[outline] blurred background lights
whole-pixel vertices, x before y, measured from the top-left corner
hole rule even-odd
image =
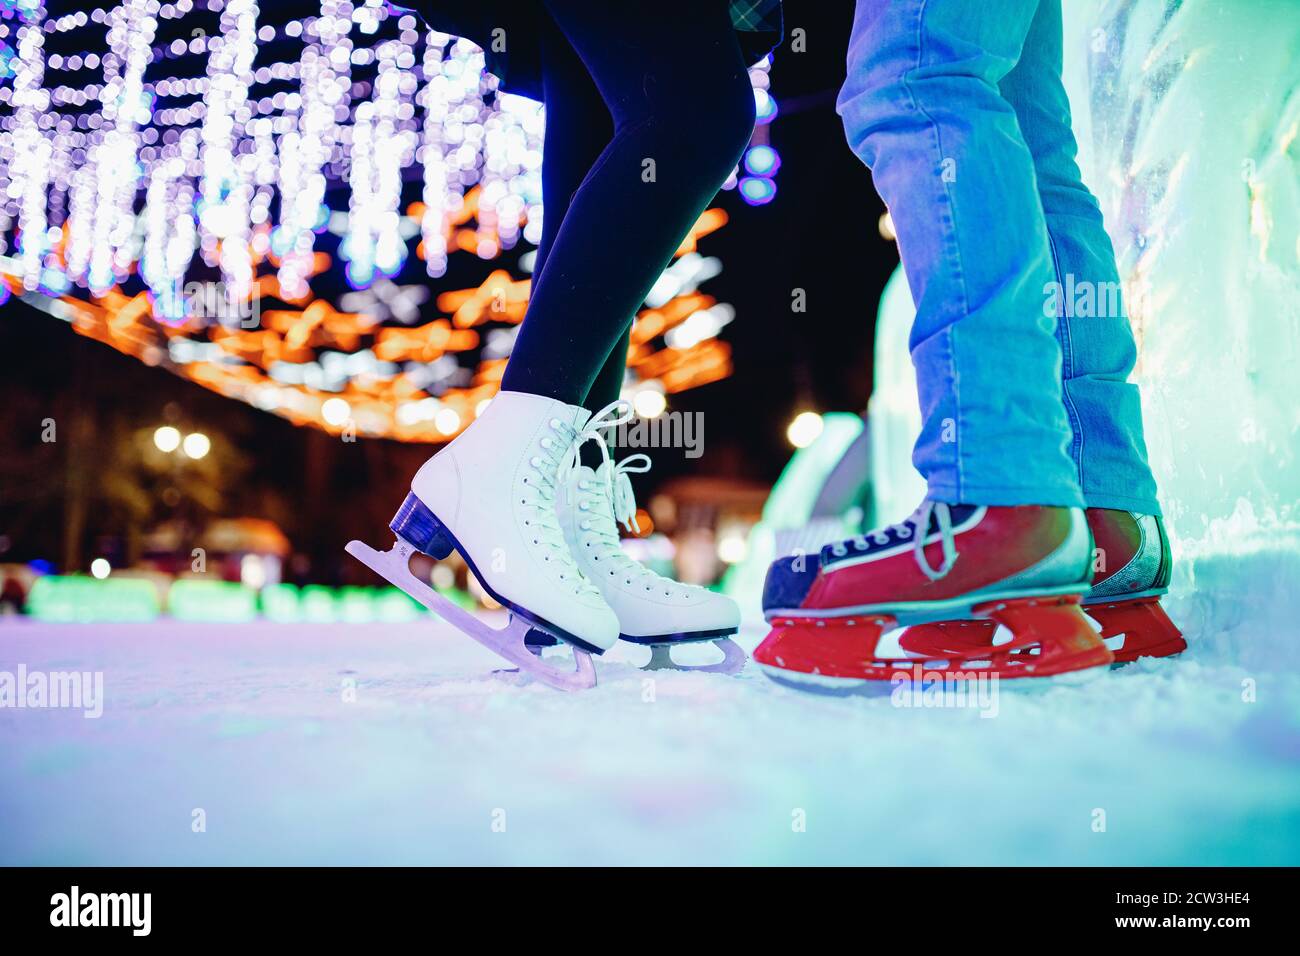
[[[454,570],[450,565],[441,562],[434,565],[430,573],[430,582],[434,588],[440,591],[447,591],[455,587],[456,577]]]
[[[821,435],[824,423],[821,415],[811,411],[805,411],[796,415],[787,428],[787,438],[795,448],[805,448],[809,446]]]
[[[747,171],[752,175],[770,177],[780,168],[780,161],[779,154],[769,145],[755,145],[749,149],[745,155],[744,164]]]
[[[889,241],[894,241],[898,238],[891,214],[887,211],[880,215],[878,223],[878,227],[881,237]]]
[[[132,0],[51,17],[36,0],[0,3],[0,305],[17,297],[125,353],[298,424],[337,430],[358,417],[369,434],[407,441],[443,442],[481,413],[496,386],[528,299],[528,279],[543,221],[541,178],[545,120],[541,103],[500,90],[475,43],[427,28],[418,17],[375,0],[321,0],[308,15],[258,0]],[[661,394],[640,398],[644,408],[732,373],[729,345],[713,341],[733,311],[699,289],[723,270],[719,258],[701,255],[695,243],[728,222],[725,208],[707,209],[645,300],[641,364],[627,373],[631,388],[652,384]],[[725,183],[752,206],[772,201],[780,159],[765,123],[776,114],[768,57],[748,70],[760,121],[742,161]],[[486,281],[448,263],[457,252],[464,261],[501,261]],[[163,453],[186,452],[182,434],[168,426],[153,438]],[[438,288],[447,274],[478,289]]]
[[[349,403],[341,398],[333,397],[324,401],[321,406],[321,415],[325,422],[331,426],[340,427],[351,417],[352,412]]]
[[[434,417],[435,426],[441,434],[449,436],[454,434],[459,430],[461,423],[461,416],[452,408],[441,408]]]
[[[165,453],[174,452],[181,444],[181,434],[177,429],[171,426],[161,426],[154,431],[153,441],[157,449]]]
[[[636,392],[633,401],[634,410],[638,416],[649,419],[658,417],[666,408],[666,399],[663,393],[657,389],[651,388],[642,388]]]
[[[267,571],[262,557],[255,554],[244,554],[240,561],[240,581],[244,586],[255,589],[261,589],[267,582]]]
[[[745,177],[740,180],[739,190],[745,202],[753,206],[764,205],[772,201],[776,193],[776,186],[774,180],[764,177]]]
[[[748,550],[746,536],[741,530],[726,530],[720,534],[717,544],[717,554],[720,561],[729,564],[736,564],[745,560]]]
[[[665,333],[665,341],[669,347],[681,350],[689,349],[698,344],[716,336],[724,326],[734,319],[735,310],[728,304],[717,304],[711,307],[694,312],[684,322]]]
[[[182,445],[183,452],[190,458],[196,460],[202,459],[209,453],[211,445],[209,437],[199,431],[185,436]]]

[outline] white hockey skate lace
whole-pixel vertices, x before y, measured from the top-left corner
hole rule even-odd
[[[874,544],[887,545],[893,540],[903,540],[914,539],[913,552],[917,565],[930,580],[939,580],[948,574],[960,554],[955,548],[950,509],[946,503],[926,500],[903,522],[876,529],[850,539],[859,550],[866,550],[868,536]],[[932,514],[938,525],[944,559],[940,568],[933,569],[925,555],[925,546]],[[840,543],[832,546],[832,551],[838,558],[847,555],[847,549]]]

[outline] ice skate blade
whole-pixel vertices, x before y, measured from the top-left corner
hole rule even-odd
[[[650,660],[642,669],[648,671],[667,670],[733,675],[743,670],[747,657],[743,649],[729,638],[725,638],[715,639],[715,645],[724,655],[723,660],[714,664],[698,665],[679,664],[672,659],[671,648],[676,645],[672,643],[649,644],[651,652]]]
[[[734,636],[738,630],[734,627],[711,630],[660,634],[644,636],[624,634],[620,633],[619,640],[644,646],[653,646],[658,645],[673,646],[710,641],[716,641]]]
[[[1126,650],[1121,646],[1121,650],[1114,650],[1115,660],[1112,669],[1124,668],[1146,658],[1155,659],[1175,657],[1180,655],[1188,649],[1186,643],[1180,639],[1176,642],[1151,646],[1145,646],[1135,650]]]
[[[1079,610],[1077,595],[1051,596],[1040,598],[1025,598],[975,605],[971,612],[1009,630],[1011,639],[1003,644],[982,646],[962,653],[899,657],[881,653],[881,637],[898,629],[896,619],[883,615],[866,618],[780,618],[754,652],[755,662],[785,671],[787,680],[808,683],[811,677],[824,686],[826,678],[893,682],[920,668],[928,677],[962,680],[998,677],[1000,681],[1038,681],[1061,674],[1109,665],[1115,659]]]
[[[893,689],[889,683],[873,680],[827,676],[788,670],[775,666],[756,662],[761,672],[774,683],[793,690],[829,697],[878,697],[889,696]]]
[[[573,650],[576,665],[574,671],[565,671],[547,665],[525,645],[525,637],[536,626],[512,612],[506,626],[500,629],[492,628],[435,591],[410,573],[409,560],[416,549],[409,543],[399,537],[389,551],[380,552],[359,541],[352,541],[345,547],[348,553],[465,634],[517,666],[520,674],[525,674],[555,689],[571,691],[588,689],[596,685],[595,666],[588,652],[575,646]]]
[[[496,591],[485,575],[481,573],[473,557],[452,532],[415,494],[410,493],[390,523],[390,528],[398,540],[407,544],[411,549],[439,559],[447,557],[453,550],[459,554],[484,590],[491,598],[520,618],[574,647],[599,655],[606,649],[591,644],[578,636],[542,618]]]
[[[1131,663],[1143,657],[1164,657],[1173,656],[1187,649],[1187,644],[1180,630],[1169,618],[1160,604],[1160,594],[1151,594],[1133,598],[1098,601],[1085,605],[1085,610],[1099,625],[1102,638],[1111,646],[1117,664]]]
[[[1159,593],[1121,600],[1085,602],[1081,608],[1098,626],[1101,637],[1114,656],[1112,667],[1119,667],[1145,657],[1172,657],[1186,650],[1187,643],[1159,605]],[[934,657],[959,656],[986,653],[992,648],[997,625],[992,621],[961,619],[910,626],[898,640],[899,647],[905,652]],[[1029,647],[1013,651],[1014,657],[1024,657],[1029,651]]]

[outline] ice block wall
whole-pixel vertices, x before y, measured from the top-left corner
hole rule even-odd
[[[1177,560],[1169,605],[1201,657],[1257,669],[1300,666],[1300,314],[1300,8],[1296,0],[1065,0],[1065,80],[1070,93],[1084,179],[1099,198],[1120,266],[1141,355],[1134,377],[1142,388],[1147,440]],[[896,331],[912,321],[909,296],[883,300],[871,428],[891,432],[890,447],[918,421],[912,414],[874,415],[897,406],[914,386]],[[914,488],[905,456],[873,456],[881,489]],[[881,501],[882,516],[896,521],[915,503]]]

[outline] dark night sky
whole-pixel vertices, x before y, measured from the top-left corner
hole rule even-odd
[[[798,408],[862,410],[870,393],[872,331],[879,294],[898,258],[893,244],[880,238],[876,224],[883,209],[864,168],[848,150],[832,103],[842,76],[852,3],[819,1],[786,3],[786,27],[806,30],[808,52],[779,51],[772,72],[774,93],[784,109],[773,128],[773,143],[783,157],[775,202],[753,209],[725,193],[720,202],[732,215],[727,227],[701,242],[700,252],[722,258],[725,271],[703,289],[736,307],[737,317],[721,334],[734,348],[734,377],[672,398],[671,408],[705,413],[704,457],[687,461],[678,450],[655,453],[655,470],[638,483],[639,494],[673,474],[708,474],[771,482],[790,456],[784,427]],[[0,310],[0,536],[8,536],[8,549],[0,561],[59,556],[61,530],[61,483],[71,418],[100,437],[87,453],[112,456],[115,429],[153,429],[169,404],[184,426],[201,429],[228,443],[231,467],[239,469],[222,510],[232,515],[264,516],[279,522],[298,549],[318,557],[324,566],[347,537],[370,537],[385,524],[411,476],[431,448],[364,439],[350,445],[234,402],[74,334],[64,323],[12,301]],[[41,420],[54,416],[64,430],[55,446],[40,443]],[[108,532],[127,519],[102,511],[93,516]],[[791,313],[793,289],[806,291],[807,313]]]

